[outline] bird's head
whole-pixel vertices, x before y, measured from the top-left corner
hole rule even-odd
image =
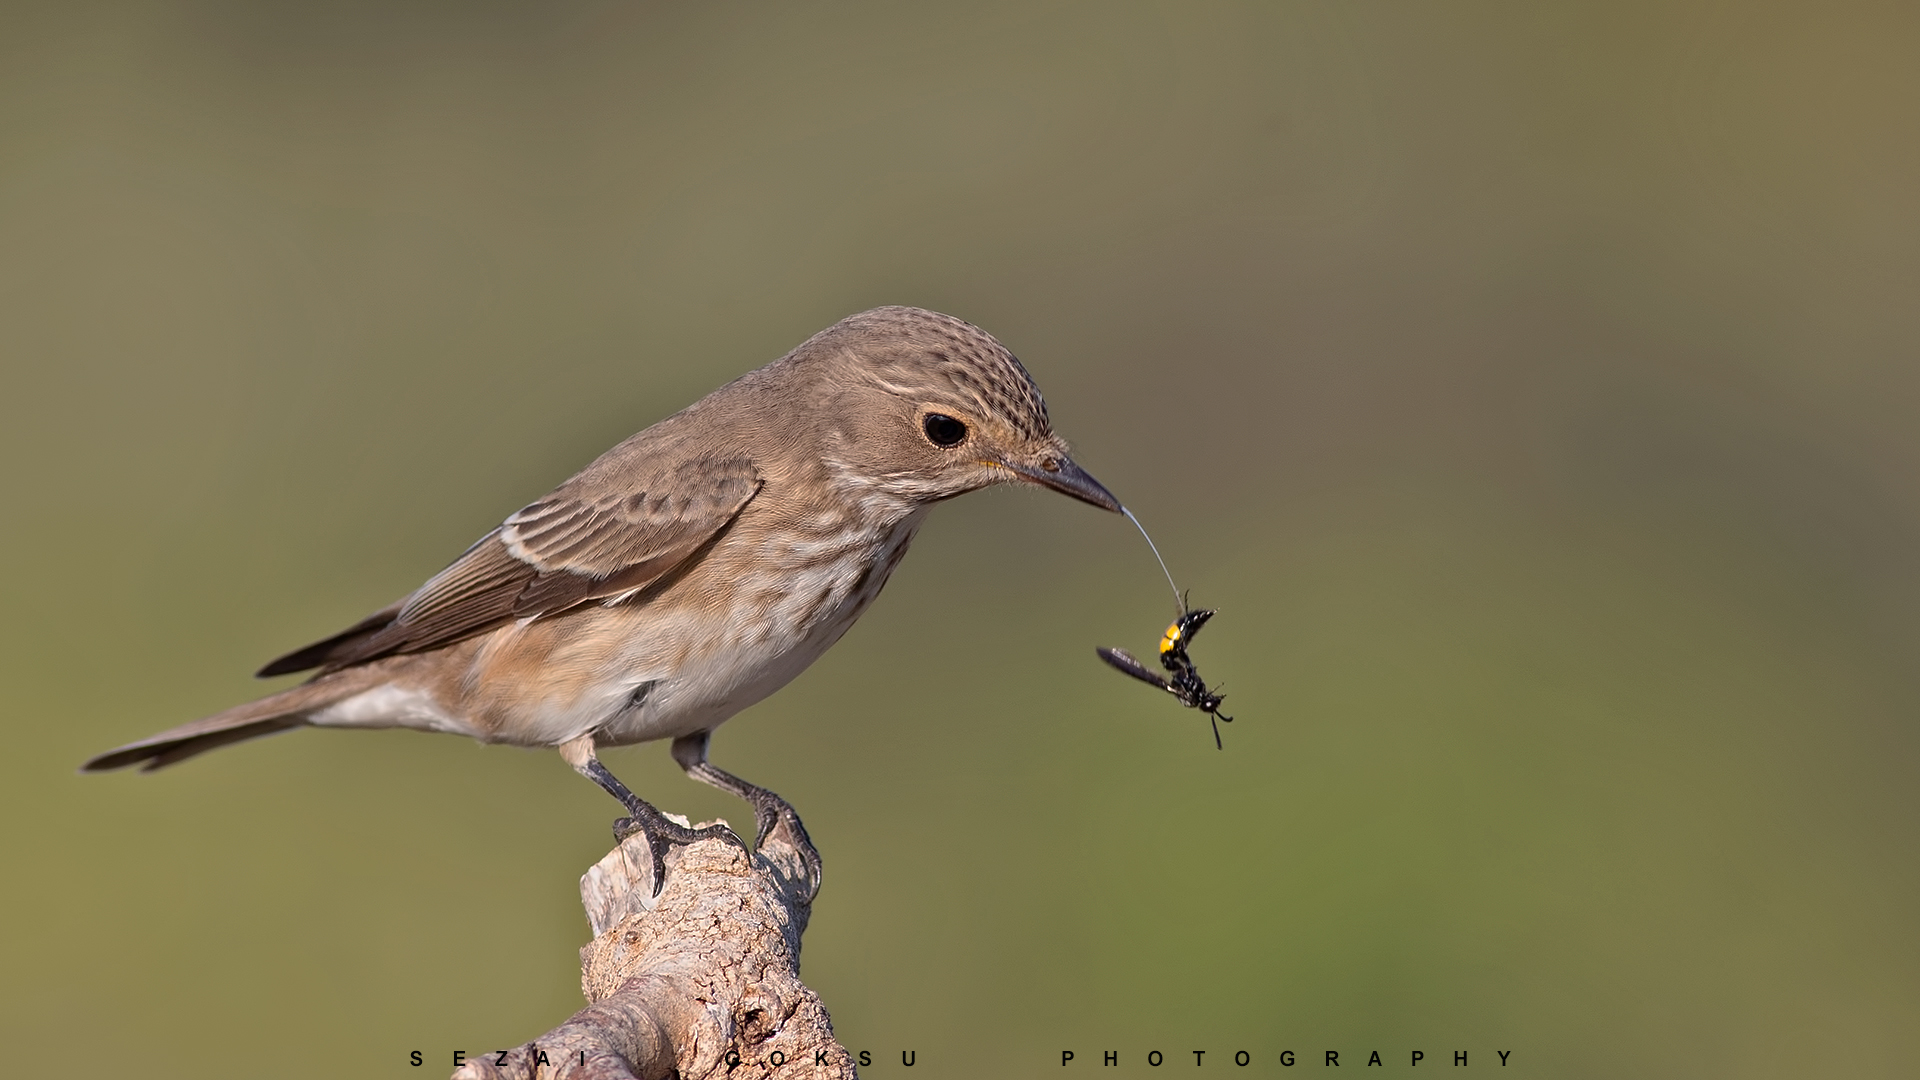
[[[832,425],[827,446],[828,461],[842,476],[887,495],[924,505],[998,483],[1021,482],[1046,487],[1116,513],[1123,509],[1117,499],[1070,458],[1064,441],[1052,432],[1043,397],[1020,362],[988,333],[951,316],[909,307],[881,307],[846,318],[802,345],[793,358],[821,369],[815,384],[831,387],[830,399],[817,402],[818,413]]]

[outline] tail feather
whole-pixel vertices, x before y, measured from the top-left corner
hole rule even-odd
[[[143,772],[148,772],[225,745],[304,726],[304,720],[284,717],[252,722],[196,735],[173,736],[169,732],[95,757],[84,764],[82,770],[88,772],[108,771],[138,764]]]
[[[83,772],[104,772],[138,764],[147,772],[229,744],[306,726],[311,713],[365,688],[366,678],[354,678],[356,672],[324,677],[165,731],[96,756],[80,766]]]

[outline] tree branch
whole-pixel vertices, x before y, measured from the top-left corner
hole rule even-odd
[[[856,1078],[851,1056],[834,1039],[828,1012],[798,977],[800,943],[819,882],[811,876],[784,822],[765,840],[751,867],[735,845],[713,839],[670,850],[663,894],[653,898],[652,859],[645,835],[631,835],[581,878],[582,899],[596,939],[581,949],[582,987],[590,1005],[552,1031],[510,1051],[472,1055],[453,1080],[644,1080],[767,1077],[795,1080]]]

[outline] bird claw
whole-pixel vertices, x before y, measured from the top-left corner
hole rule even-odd
[[[784,824],[789,832],[789,838],[804,864],[807,884],[806,899],[809,904],[817,893],[823,876],[823,862],[796,810],[786,800],[764,789],[760,789],[764,796],[752,800],[756,818],[756,834],[752,850],[757,853],[775,830]]]
[[[689,845],[700,841],[713,839],[724,840],[736,845],[751,863],[752,849],[730,827],[723,823],[697,828],[681,825],[655,809],[652,814],[622,817],[614,821],[613,828],[616,843],[620,843],[637,833],[646,835],[653,865],[653,896],[658,897],[663,890],[665,871],[664,858],[671,845]]]

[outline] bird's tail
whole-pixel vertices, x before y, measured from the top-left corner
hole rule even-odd
[[[309,714],[366,688],[357,669],[330,675],[177,727],[93,757],[80,767],[83,772],[103,772],[140,764],[143,771],[151,771],[219,747],[308,725]]]

